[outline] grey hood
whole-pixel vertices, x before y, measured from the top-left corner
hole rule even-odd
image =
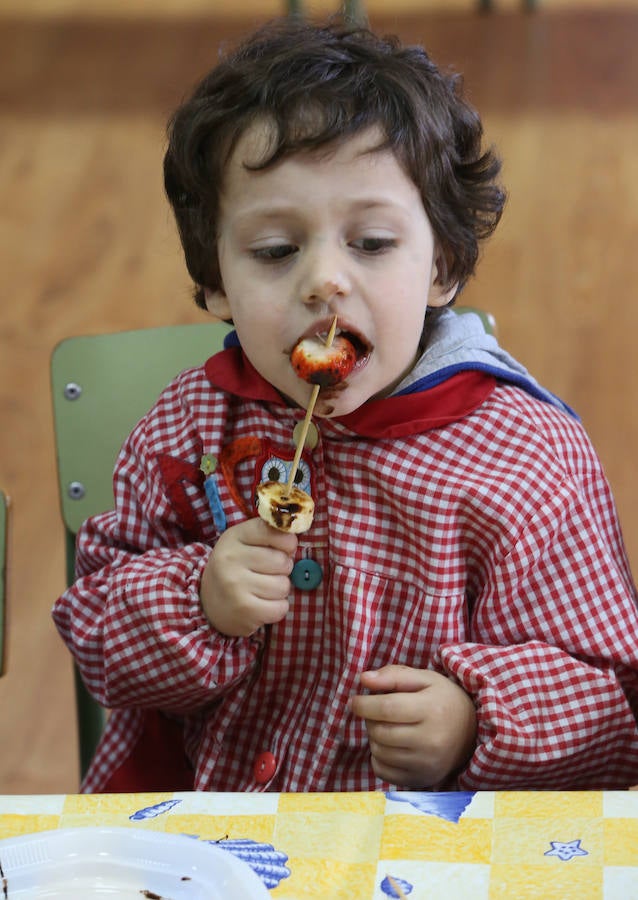
[[[392,393],[395,397],[424,391],[445,381],[457,373],[470,370],[491,374],[500,381],[514,385],[521,388],[540,400],[550,403],[572,416],[577,417],[573,410],[559,398],[543,387],[530,374],[526,368],[500,347],[495,337],[487,333],[479,315],[470,312],[458,313],[451,310],[444,310],[433,323],[428,334],[426,347],[416,366]]]

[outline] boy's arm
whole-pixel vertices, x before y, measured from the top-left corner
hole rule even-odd
[[[478,719],[478,745],[467,767],[457,783],[465,789],[617,787],[635,782],[638,775],[638,617],[635,592],[613,515],[599,516],[574,485],[566,484],[527,525],[514,547],[493,570],[472,614],[472,643],[441,646],[437,659],[440,670],[452,676],[475,700]],[[600,492],[608,490],[601,481]]]
[[[114,562],[78,579],[59,599],[54,608],[54,619],[62,636],[76,660],[90,692],[105,707],[132,706],[151,707],[179,713],[189,712],[212,701],[250,670],[262,644],[260,634],[244,638],[225,637],[213,629],[201,610],[198,582],[211,550],[206,544],[192,543],[179,548],[151,549],[138,555],[120,550]],[[90,528],[80,536],[83,554],[98,551],[107,517],[101,516],[90,522]]]
[[[170,414],[176,430],[183,433],[177,453],[183,458],[196,458],[198,438],[187,416],[169,390],[155,409],[137,426],[122,449],[115,468],[116,511],[91,518],[82,526],[77,539],[76,568],[77,580],[55,603],[52,618],[74,657],[91,692],[105,707],[130,706],[154,707],[183,714],[212,701],[253,668],[263,637],[225,637],[215,630],[205,616],[200,600],[200,581],[212,548],[207,541],[189,541],[167,496],[156,458],[161,449],[158,424]]]

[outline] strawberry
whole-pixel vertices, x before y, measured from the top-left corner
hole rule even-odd
[[[311,337],[301,339],[293,348],[290,358],[291,363],[298,377],[313,385],[318,385],[323,388],[331,387],[345,380],[351,372],[356,362],[357,356],[355,348],[349,339],[343,335],[336,335],[329,347],[319,337],[315,338]]]

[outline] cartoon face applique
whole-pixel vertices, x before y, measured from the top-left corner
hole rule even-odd
[[[292,467],[292,460],[288,461],[283,459],[279,456],[273,455],[266,460],[262,465],[261,472],[258,482],[272,481],[287,484]],[[306,492],[311,495],[311,476],[310,465],[308,461],[301,459],[297,468],[293,482],[294,486]]]
[[[286,446],[276,444],[269,439],[249,438],[241,438],[224,447],[219,455],[218,476],[222,478],[224,483],[220,493],[226,488],[235,504],[246,516],[251,517],[255,515],[254,499],[257,485],[264,481],[287,482],[292,468],[295,448],[293,444]],[[299,461],[294,481],[295,485],[310,494],[313,480],[312,463],[308,452],[304,451]]]
[[[219,535],[230,525],[238,520],[238,512],[244,517],[252,517],[256,514],[254,500],[257,485],[264,480],[287,482],[292,467],[295,447],[291,442],[290,448],[274,444],[271,440],[245,436],[232,442],[222,449],[218,457],[203,453],[199,466],[165,455],[157,460],[169,501],[178,514],[185,530],[194,540],[201,537],[198,521],[204,514]],[[295,485],[310,494],[313,480],[313,468],[308,453],[304,451],[298,465],[294,481]]]

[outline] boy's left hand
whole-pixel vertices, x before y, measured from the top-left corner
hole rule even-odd
[[[350,703],[351,712],[365,720],[370,744],[373,770],[378,777],[392,784],[415,790],[433,787],[467,763],[475,747],[477,724],[474,704],[470,696],[458,685],[447,677],[432,671],[391,664],[380,669],[361,673],[360,686],[371,693],[352,696]]]

